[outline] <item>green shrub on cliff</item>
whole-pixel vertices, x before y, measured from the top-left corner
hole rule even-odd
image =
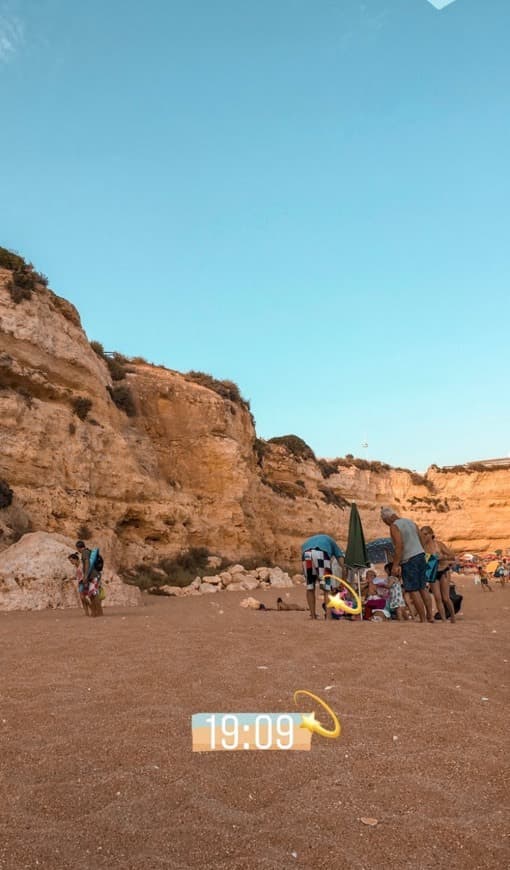
[[[234,382],[227,380],[219,380],[207,373],[191,370],[184,376],[188,379],[215,392],[223,398],[240,405],[249,410],[251,404],[241,394],[238,386]]]
[[[323,486],[319,486],[318,488],[322,495],[325,502],[340,508],[342,510],[349,506],[350,504],[344,497],[334,492],[331,488]]]
[[[9,507],[12,503],[14,493],[5,480],[0,479],[0,509]]]
[[[26,265],[25,260],[18,254],[10,250],[0,246],[0,268],[6,269],[13,271],[20,269]]]
[[[72,402],[72,406],[74,413],[78,416],[80,420],[84,421],[92,407],[92,401],[85,397],[76,397]]]
[[[315,460],[315,455],[313,451],[305,441],[296,435],[290,434],[289,435],[279,436],[268,439],[268,443],[284,446],[289,452],[299,459],[310,459]]]
[[[120,410],[124,411],[128,417],[132,417],[136,416],[136,407],[133,395],[131,390],[128,386],[122,385],[111,387],[107,386],[107,390],[114,403]]]
[[[12,272],[12,276],[7,285],[7,288],[13,301],[18,304],[24,300],[29,300],[39,284],[47,287],[48,279],[42,274],[37,272],[31,263],[26,262],[21,256],[5,248],[0,247],[0,268],[8,269]]]
[[[189,586],[196,576],[205,576],[217,573],[218,568],[212,568],[208,564],[209,551],[203,547],[195,547],[173,558],[164,558],[153,564],[142,563],[124,572],[123,576],[124,582],[137,586],[142,589],[156,588],[167,585],[183,587]],[[226,560],[222,561],[227,564]]]

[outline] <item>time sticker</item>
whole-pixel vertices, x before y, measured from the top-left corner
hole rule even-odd
[[[337,716],[325,702],[317,696],[306,690],[298,690],[294,695],[294,702],[301,695],[306,695],[312,698],[326,711],[333,721],[333,728],[329,729],[316,719],[314,713],[291,712],[269,713],[200,713],[192,715],[192,750],[198,752],[214,751],[267,750],[310,750],[314,733],[327,738],[338,738],[342,730]]]

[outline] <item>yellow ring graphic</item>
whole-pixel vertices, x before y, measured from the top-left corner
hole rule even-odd
[[[357,603],[355,608],[350,608],[340,597],[338,593],[334,596],[331,596],[327,605],[328,608],[340,609],[348,614],[353,615],[361,614],[362,606],[361,600],[357,592],[344,580],[332,574],[326,574],[323,579],[332,577],[348,589]]]
[[[333,739],[339,737],[341,732],[341,725],[339,719],[329,706],[320,698],[314,694],[306,690],[297,690],[294,694],[294,702],[297,706],[297,696],[301,695],[305,695],[310,697],[318,703],[332,718],[335,726],[333,730],[329,730],[325,728],[315,718],[315,713],[303,714],[303,720],[300,726],[318,734],[324,737]]]

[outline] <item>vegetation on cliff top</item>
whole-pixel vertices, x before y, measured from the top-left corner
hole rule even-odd
[[[308,444],[301,438],[293,434],[288,434],[290,435],[278,436],[268,439],[268,443],[285,447],[288,451],[298,459],[303,460],[309,459],[314,460],[316,459],[314,452]]]
[[[450,473],[457,474],[464,473],[471,474],[477,472],[488,472],[502,470],[510,471],[510,462],[506,462],[505,461],[492,463],[476,462],[456,465],[454,466],[446,466],[440,467],[434,464],[430,468],[437,473],[446,474]]]
[[[24,300],[30,299],[38,284],[42,285],[46,287],[48,283],[48,279],[42,274],[37,272],[34,268],[33,264],[27,262],[18,254],[0,246],[0,268],[9,269],[12,273],[12,277],[7,284],[7,288],[13,301],[18,304]]]
[[[215,392],[223,398],[240,405],[250,411],[250,402],[242,396],[238,386],[233,382],[229,380],[218,380],[211,375],[206,373],[192,370],[186,373],[185,377],[189,380]]]

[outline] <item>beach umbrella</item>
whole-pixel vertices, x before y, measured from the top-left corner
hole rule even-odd
[[[360,569],[368,567],[370,563],[368,558],[363,529],[357,506],[352,502],[349,523],[348,539],[346,553],[344,560],[345,565],[354,572],[357,580],[358,590],[358,594],[361,595]]]
[[[378,563],[387,562],[394,554],[394,545],[392,539],[389,537],[381,537],[369,542],[366,547],[368,557],[371,563],[375,564]]]
[[[493,573],[496,571],[499,566],[499,562],[498,560],[494,560],[485,565],[486,572]]]

